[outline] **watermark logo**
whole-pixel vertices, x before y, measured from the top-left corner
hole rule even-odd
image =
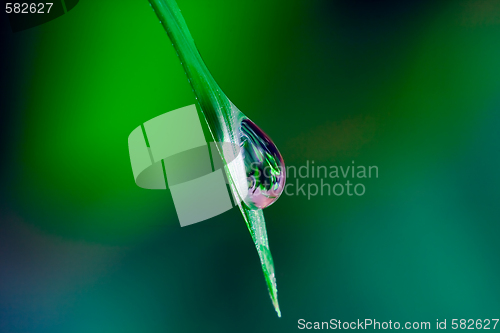
[[[206,142],[195,105],[191,105],[161,115],[150,120],[135,129],[128,138],[128,144],[133,173],[137,186],[148,189],[170,189],[176,210],[181,226],[187,226],[205,220],[223,213],[235,206],[235,199],[230,191],[224,169],[224,165],[217,148],[227,150],[229,143],[217,144],[213,142]]]
[[[235,197],[230,189],[223,162],[218,151],[223,151],[228,164],[242,162],[240,158],[241,150],[230,143],[217,143],[211,142],[207,144],[195,104],[157,116],[138,127],[129,135],[128,142],[131,163],[135,182],[140,187],[148,189],[170,189],[172,197],[181,226],[187,226],[219,215],[239,204],[240,199]],[[291,165],[285,167],[288,180],[282,193],[286,196],[301,196],[309,200],[317,196],[364,196],[367,190],[363,180],[380,177],[378,166],[357,165],[354,160],[350,166],[318,165],[313,161],[307,160],[304,165],[297,166]],[[247,179],[238,179],[238,189],[243,193],[249,189],[257,173],[264,180],[261,185],[265,192],[261,194],[266,196],[273,184],[267,182],[276,171],[269,165],[263,168],[256,162],[247,166]],[[261,186],[252,190],[252,196],[260,195]]]

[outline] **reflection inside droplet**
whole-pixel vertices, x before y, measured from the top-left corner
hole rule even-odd
[[[241,121],[240,130],[241,135],[240,140],[241,152],[243,156],[248,184],[248,194],[244,201],[251,208],[258,208],[262,209],[270,205],[276,201],[283,191],[286,177],[286,172],[283,159],[276,146],[268,136],[254,123],[250,119],[246,118]]]

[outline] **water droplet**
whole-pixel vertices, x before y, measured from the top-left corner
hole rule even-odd
[[[245,166],[248,186],[248,194],[244,201],[249,207],[262,209],[272,204],[277,200],[283,191],[286,177],[286,171],[283,159],[276,146],[268,136],[254,123],[247,118],[242,120],[240,127],[241,132],[241,151]]]

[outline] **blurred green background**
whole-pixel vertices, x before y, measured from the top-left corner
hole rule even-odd
[[[377,165],[380,178],[365,180],[366,192],[364,196],[284,196],[265,211],[271,248],[275,262],[282,318],[277,318],[270,301],[255,248],[239,211],[234,209],[212,219],[181,229],[169,191],[143,190],[134,184],[126,138],[135,127],[160,114],[194,103],[195,99],[172,45],[147,1],[81,1],[71,12],[41,26],[12,35],[5,15],[1,17],[4,46],[2,65],[2,149],[0,205],[0,332],[294,332],[299,319],[314,321],[372,319],[398,322],[500,318],[499,210],[500,196],[500,2],[492,0],[448,1],[341,1],[325,0],[225,1],[177,0],[204,60],[222,89],[235,104],[273,138],[288,165],[302,166],[309,160],[318,165]]]

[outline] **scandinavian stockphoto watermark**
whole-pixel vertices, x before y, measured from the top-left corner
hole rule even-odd
[[[379,171],[378,166],[373,165],[371,166],[357,165],[353,160],[351,165],[332,165],[328,166],[324,165],[318,165],[313,161],[306,160],[305,164],[299,166],[289,165],[286,167],[287,177],[287,182],[283,193],[288,196],[305,196],[310,201],[312,197],[319,196],[363,196],[366,192],[365,179],[379,178]]]
[[[133,130],[128,139],[129,152],[134,179],[138,186],[147,189],[169,189],[182,227],[200,222],[223,213],[238,205],[241,199],[231,189],[225,171],[224,163],[232,164],[234,160],[235,167],[242,166],[244,162],[239,154],[239,148],[230,143],[206,143],[198,114],[195,105],[185,107],[165,113],[147,121]],[[379,177],[378,166],[357,165],[354,160],[351,165],[338,165],[325,166],[308,160],[301,166],[290,165],[286,166],[287,180],[282,194],[288,196],[302,196],[309,200],[316,196],[363,196],[366,192],[365,180]],[[262,189],[276,188],[279,192],[280,182],[274,181],[281,172],[275,163],[270,163],[263,168],[260,160],[246,166],[247,180],[249,188],[258,177],[260,185],[252,189],[253,193]],[[234,153],[226,155],[226,159],[223,163],[218,150]]]

